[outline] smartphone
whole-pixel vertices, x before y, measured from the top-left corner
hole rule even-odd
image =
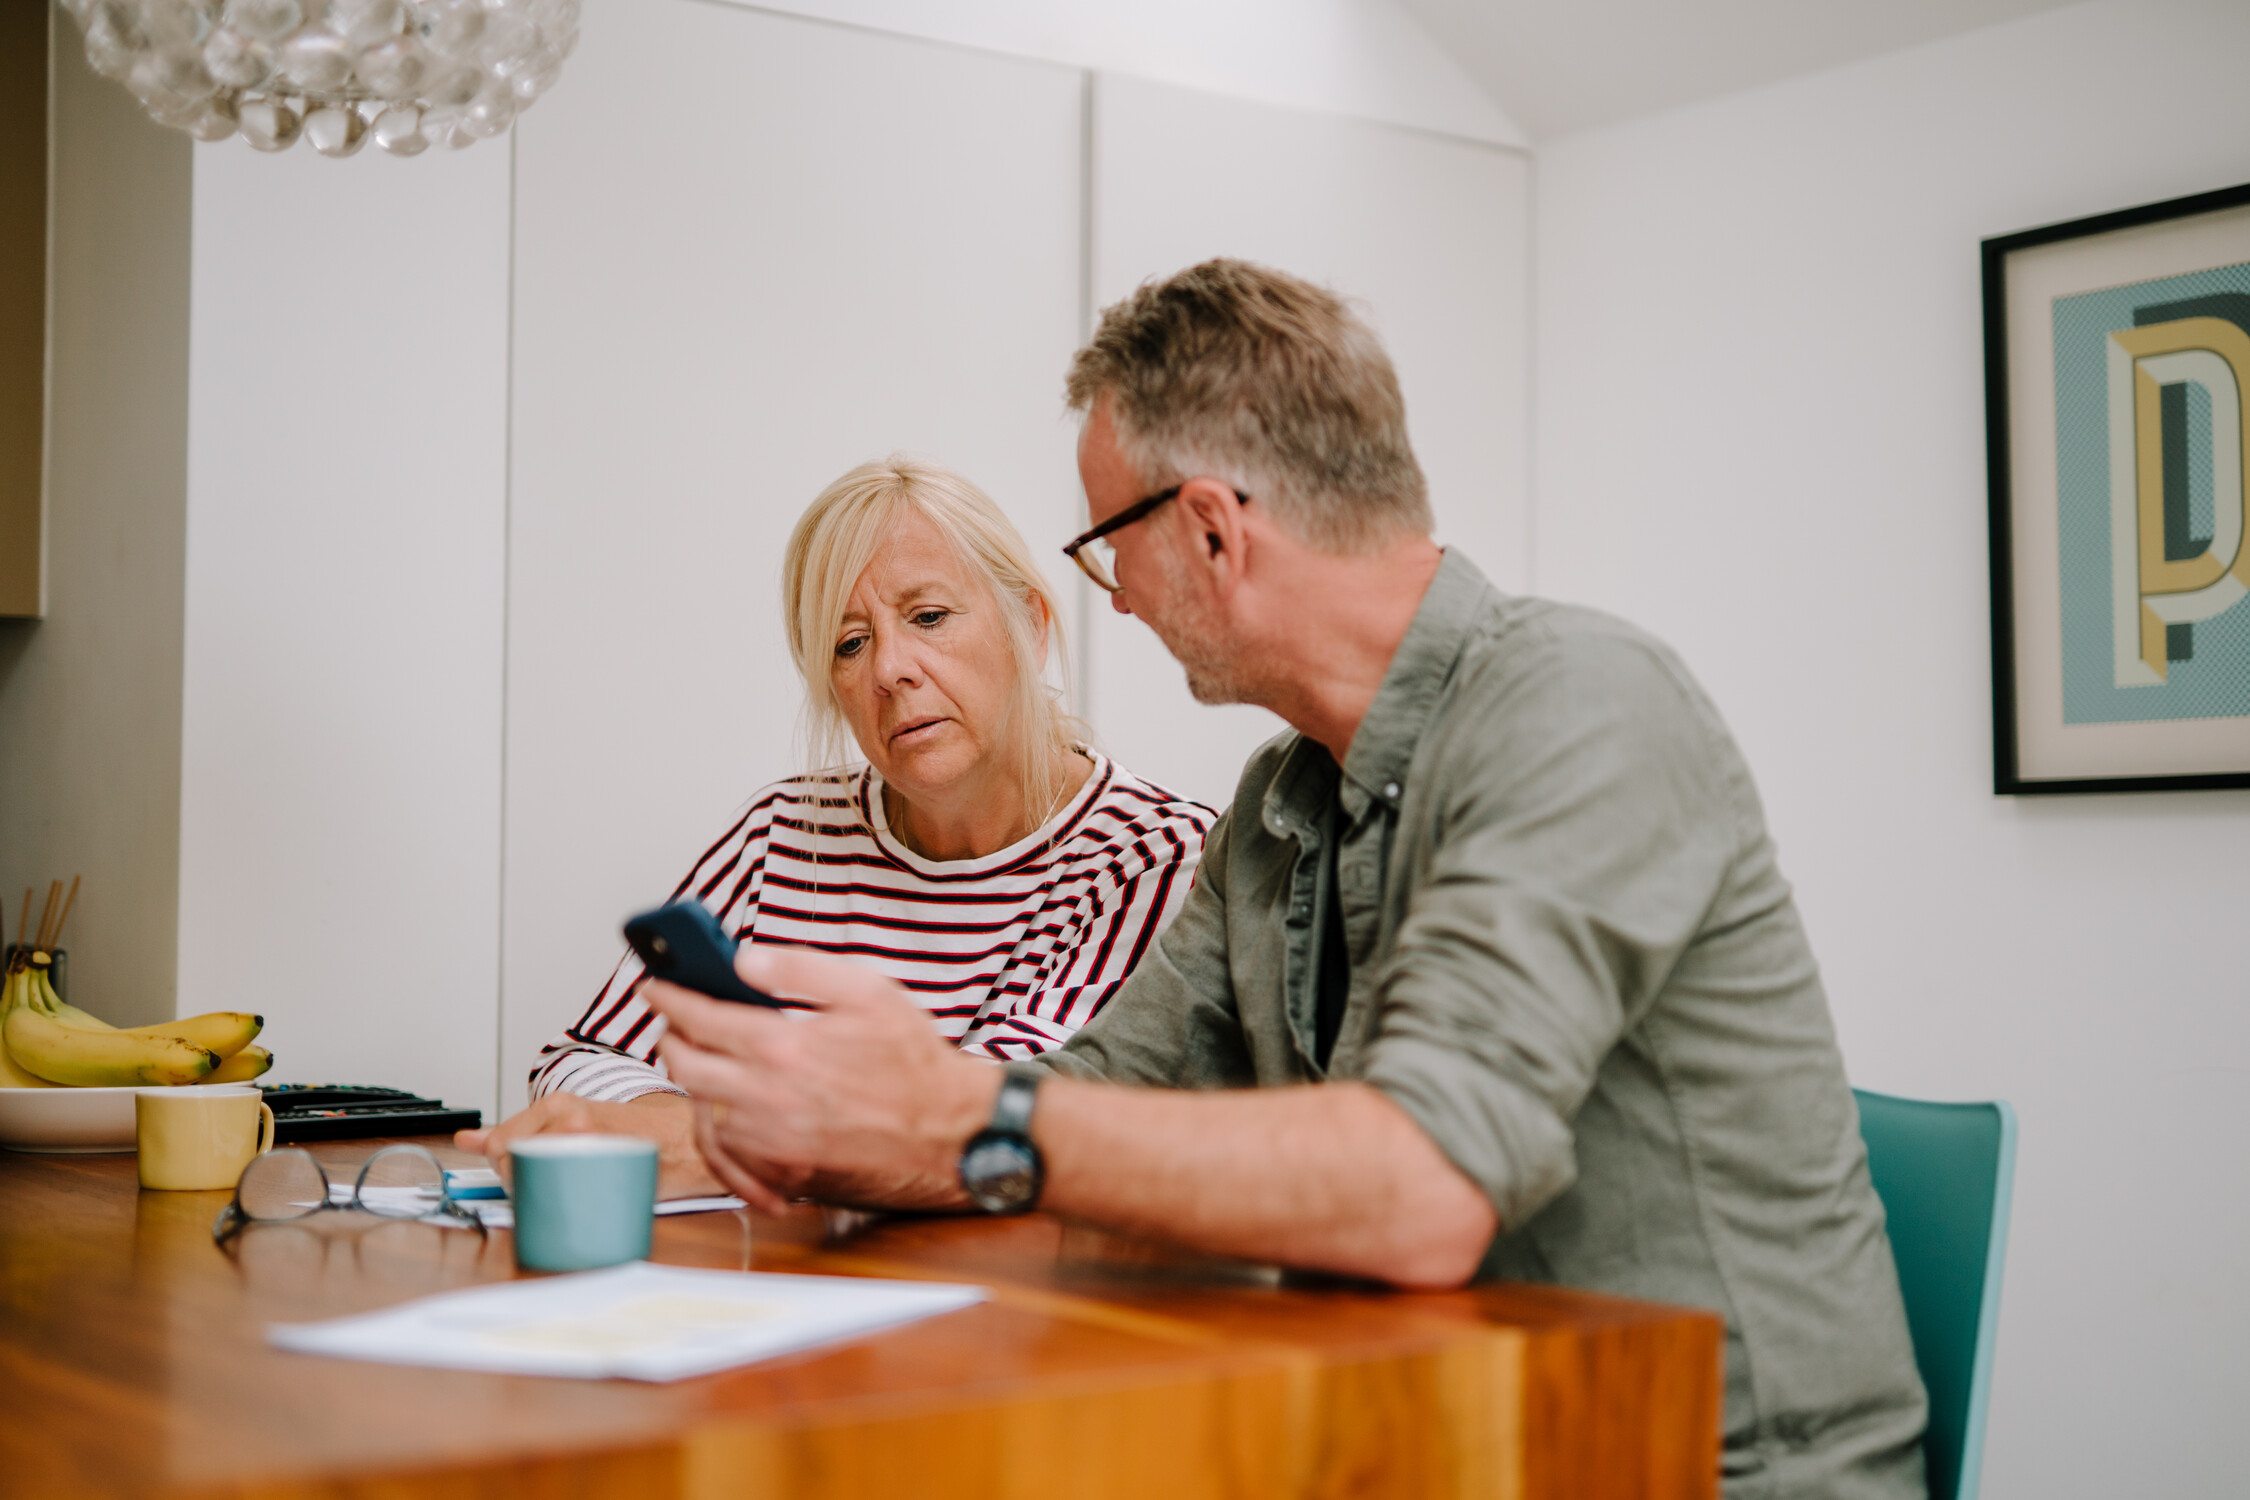
[[[738,944],[699,901],[681,900],[631,918],[624,924],[624,937],[650,975],[715,998],[783,1009],[784,1002],[743,982],[733,968]]]

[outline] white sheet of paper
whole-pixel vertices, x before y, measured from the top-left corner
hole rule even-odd
[[[317,1323],[269,1325],[268,1340],[281,1349],[360,1360],[531,1375],[671,1381],[851,1339],[978,1303],[990,1295],[982,1286],[679,1268],[639,1262],[598,1271],[494,1284],[431,1296],[378,1312]]]

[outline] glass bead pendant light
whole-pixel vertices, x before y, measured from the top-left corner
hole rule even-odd
[[[89,65],[131,90],[156,121],[210,142],[238,133],[255,149],[279,152],[302,137],[324,156],[350,156],[371,140],[391,154],[410,157],[433,146],[459,148],[504,133],[518,115],[555,83],[578,35],[580,0],[62,0],[84,32]]]

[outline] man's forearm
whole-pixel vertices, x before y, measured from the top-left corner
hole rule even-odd
[[[1267,1090],[1139,1088],[1054,1076],[1042,1086],[1031,1129],[1047,1163],[1046,1207],[1083,1221],[1222,1254],[1425,1286],[1457,1286],[1473,1274],[1497,1226],[1491,1205],[1400,1106],[1369,1085],[1350,1083]],[[1002,1072],[949,1048],[893,982],[826,955],[745,947],[736,962],[744,980],[781,995],[819,995],[817,1015],[801,1024],[759,1007],[725,1004],[653,980],[643,993],[671,1025],[660,1047],[674,1078],[712,1108],[695,1111],[697,1141],[708,1164],[735,1192],[774,1210],[799,1192],[873,1206],[955,1207],[966,1202],[956,1171],[962,1147],[991,1117]]]
[[[1375,1278],[1410,1286],[1458,1286],[1472,1275],[1498,1225],[1488,1201],[1399,1106],[1371,1086],[1349,1083],[1283,1089],[1210,1092],[1128,1088],[1057,1077],[1043,1084],[1033,1127],[1049,1170],[1042,1206],[1087,1223],[1168,1240],[1218,1254]]]

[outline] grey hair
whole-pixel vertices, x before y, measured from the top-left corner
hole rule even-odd
[[[1157,488],[1202,475],[1227,478],[1266,505],[1281,525],[1308,544],[1336,554],[1372,551],[1403,534],[1426,535],[1434,528],[1425,479],[1409,443],[1404,405],[1394,368],[1375,334],[1337,295],[1298,278],[1241,260],[1214,259],[1141,287],[1104,311],[1091,341],[1074,356],[1065,388],[1070,409],[1090,413],[1104,397],[1122,454],[1145,482]]]

